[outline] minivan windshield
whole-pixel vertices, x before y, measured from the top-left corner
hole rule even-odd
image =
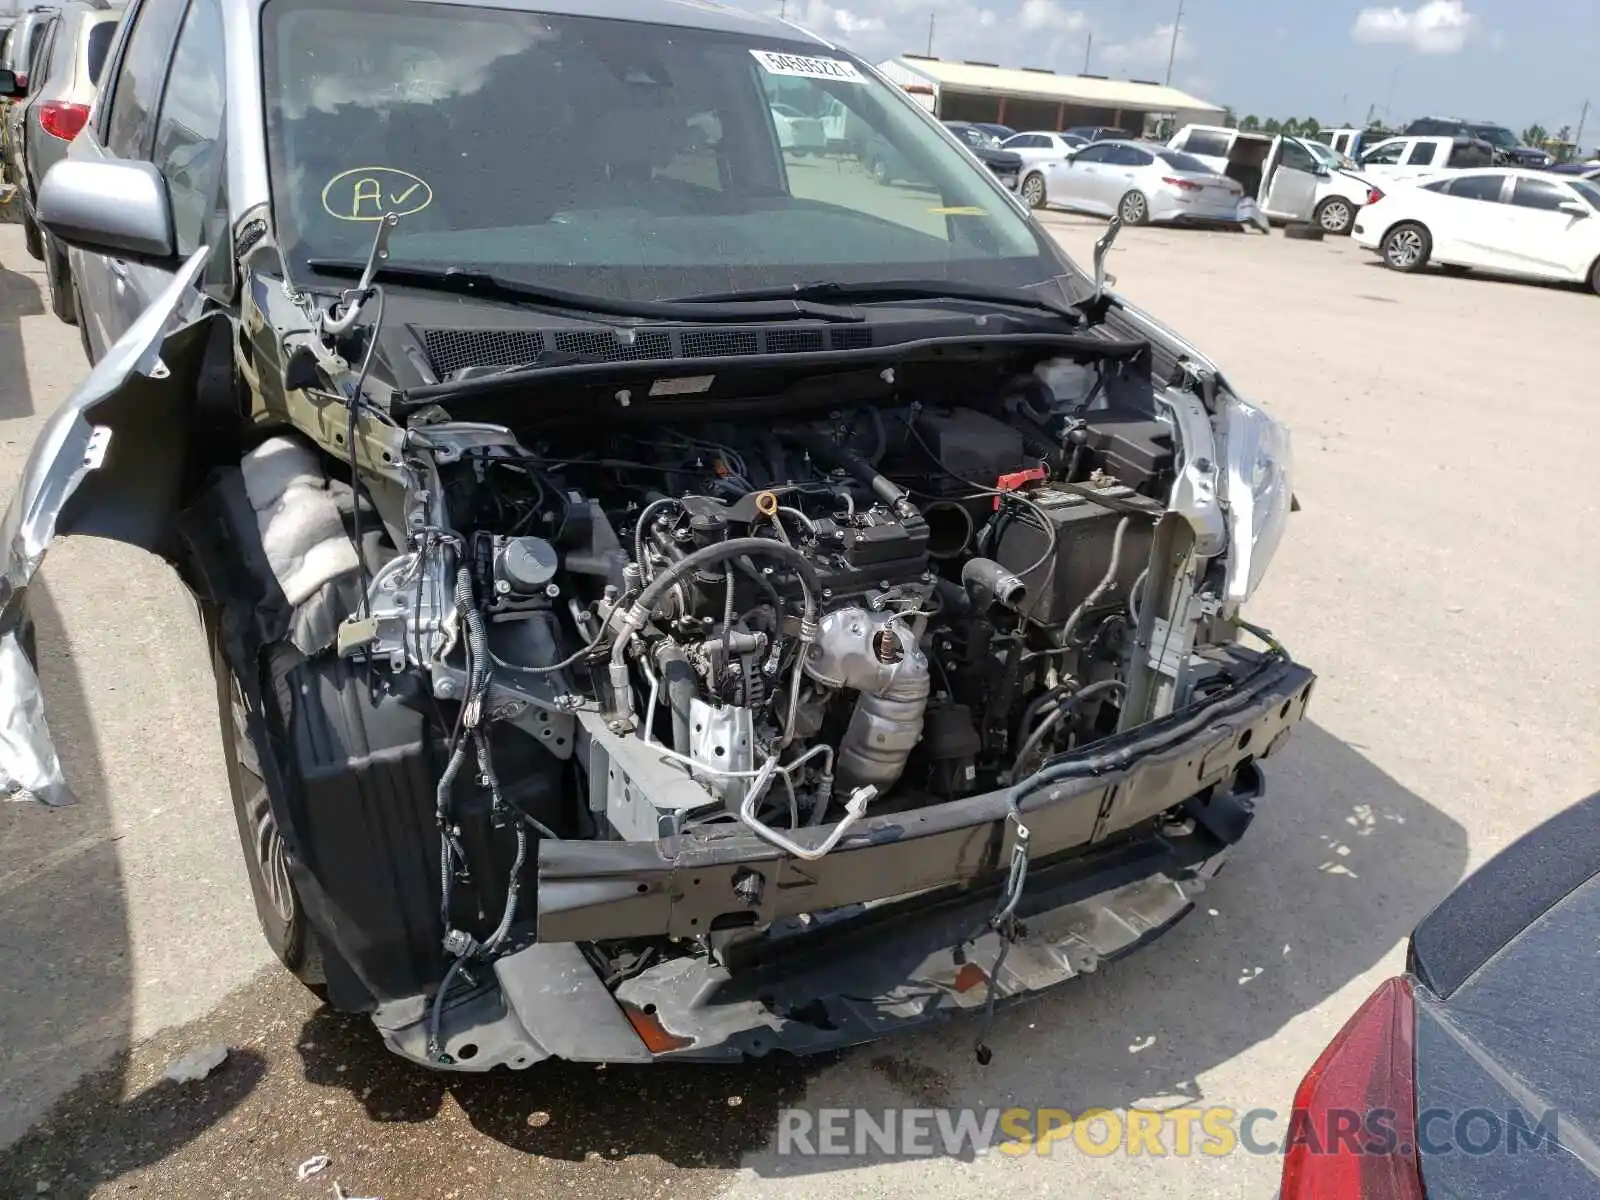
[[[844,53],[771,36],[409,0],[270,0],[263,8],[264,76],[273,210],[279,240],[296,272],[313,260],[364,260],[383,214],[401,216],[388,245],[394,266],[479,269],[583,294],[645,300],[824,281],[944,280],[1022,287],[1061,275],[1066,261],[1033,227],[990,174],[953,147],[911,101]],[[889,180],[869,168],[887,146],[896,165]]]

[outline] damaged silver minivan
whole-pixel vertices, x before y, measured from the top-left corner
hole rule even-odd
[[[5,519],[0,600],[0,780],[12,794],[65,800],[73,765],[56,760],[33,667],[26,589],[53,537],[84,533],[128,541],[168,559],[198,599],[212,651],[236,815],[263,931],[284,964],[341,1010],[368,1013],[392,1050],[429,1067],[475,1071],[545,1060],[725,1059],[836,1048],[1041,990],[1132,949],[1180,920],[1252,821],[1267,758],[1304,716],[1314,676],[1243,616],[1292,510],[1288,435],[1191,346],[1105,288],[1104,238],[1091,278],[935,122],[859,58],[775,20],[672,0],[435,3],[422,0],[135,0],[92,121],[39,191],[39,218],[73,254],[94,370],[45,428]],[[826,154],[785,151],[774,107],[823,121]],[[902,167],[890,183],[859,167],[863,144],[891,146]],[[173,42],[171,72],[133,72],[148,38]]]

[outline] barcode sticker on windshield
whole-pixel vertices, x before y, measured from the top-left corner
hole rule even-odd
[[[851,62],[836,59],[795,55],[758,50],[751,50],[752,55],[767,73],[775,75],[823,79],[860,84],[865,83],[865,79]]]

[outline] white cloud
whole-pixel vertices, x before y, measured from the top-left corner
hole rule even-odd
[[[1097,58],[1114,67],[1133,68],[1150,65],[1164,66],[1173,50],[1174,25],[1170,22],[1158,26],[1148,35],[1122,42],[1112,43],[1096,54]],[[1186,30],[1179,30],[1175,57],[1179,62],[1193,58],[1194,49],[1192,42]]]
[[[1050,31],[1060,33],[1076,33],[1087,29],[1087,20],[1082,12],[1066,10],[1057,0],[1023,0],[1018,16],[1022,29],[1030,31]]]
[[[885,23],[881,18],[861,16],[847,9],[836,9],[833,13],[833,23],[843,34],[859,34],[882,31],[885,27]]]
[[[1091,22],[1081,9],[1081,0],[730,0],[736,6],[772,14],[783,12],[789,19],[823,37],[845,45],[873,62],[906,52],[921,53],[926,50],[930,15],[935,20],[933,53],[945,58],[994,62],[1009,66],[1052,67],[1066,72],[1080,69]]]
[[[788,16],[800,24],[824,37],[845,40],[882,33],[886,27],[883,18],[863,14],[847,8],[838,7],[823,0],[791,0],[785,7]]]
[[[1454,54],[1462,50],[1476,29],[1477,18],[1467,10],[1464,0],[1428,0],[1415,9],[1407,10],[1397,6],[1368,8],[1359,11],[1351,35],[1358,41],[1370,43],[1406,44],[1419,54],[1440,55]]]

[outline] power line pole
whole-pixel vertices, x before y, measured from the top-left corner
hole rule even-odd
[[[932,58],[933,54],[935,27],[936,17],[936,12],[930,11],[927,48],[927,57]]]
[[[1588,112],[1591,104],[1587,99],[1584,103],[1573,141],[1576,154],[1582,158],[1582,138]]]
[[[1092,31],[1088,33],[1084,61],[1083,74],[1088,75],[1090,67],[1090,57],[1092,49],[1093,36]]]
[[[780,20],[786,20],[787,0],[780,0]]]
[[[1177,14],[1174,23],[1165,80],[1166,85],[1170,85],[1171,81],[1183,16],[1184,6],[1184,0],[1178,0]]]

